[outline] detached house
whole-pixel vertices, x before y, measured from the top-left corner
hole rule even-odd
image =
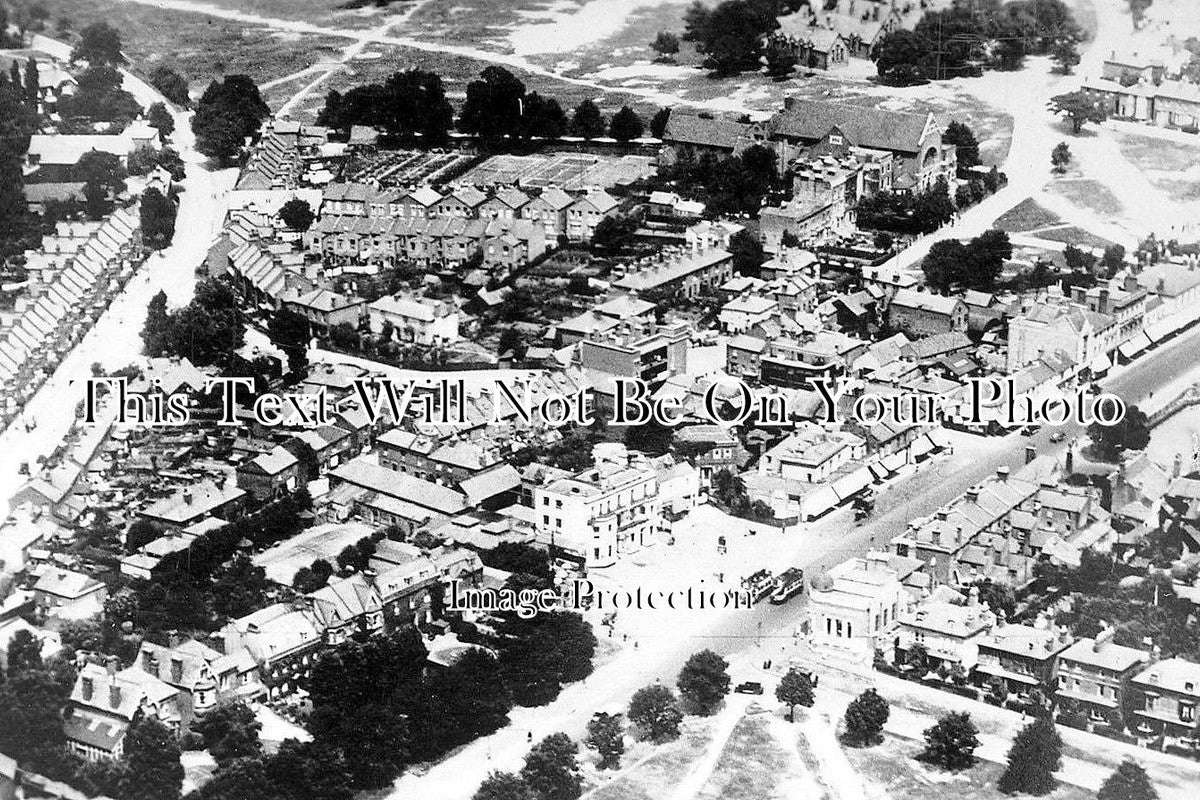
[[[176,704],[176,689],[150,675],[140,673],[133,669],[118,671],[116,657],[110,657],[105,666],[87,662],[80,670],[63,716],[63,728],[68,748],[75,754],[90,762],[119,759],[124,753],[124,741],[129,728],[136,718],[145,717],[156,719],[175,732],[180,730],[180,718]]]

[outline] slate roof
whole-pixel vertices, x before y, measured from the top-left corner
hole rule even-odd
[[[663,138],[667,142],[688,144],[732,150],[741,136],[745,135],[750,126],[746,124],[729,120],[705,118],[692,114],[673,111],[669,117]]]
[[[892,111],[872,107],[794,98],[789,98],[786,107],[769,121],[768,129],[772,137],[795,138],[814,141],[822,139],[834,126],[840,129],[852,144],[866,148],[916,154],[922,148],[922,137],[930,116]]]

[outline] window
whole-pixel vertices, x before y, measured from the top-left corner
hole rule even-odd
[[[1195,704],[1188,702],[1180,702],[1179,707],[1179,719],[1186,722],[1191,722],[1195,720]]]
[[[549,525],[550,521],[550,517],[547,515],[543,515],[543,524],[545,525]]]

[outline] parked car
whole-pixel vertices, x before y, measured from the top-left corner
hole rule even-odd
[[[734,688],[735,693],[761,695],[763,694],[763,687],[760,682],[748,681],[739,684]]]
[[[1064,441],[1066,438],[1066,433],[1062,431],[1056,431],[1050,436],[1049,441],[1052,443],[1058,443]]]

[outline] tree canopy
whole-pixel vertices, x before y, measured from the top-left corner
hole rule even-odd
[[[1046,795],[1058,785],[1053,773],[1061,767],[1062,741],[1052,721],[1039,717],[1020,731],[1012,744],[1007,757],[1007,767],[998,782],[999,791],[1010,794],[1019,792],[1036,795]]]

